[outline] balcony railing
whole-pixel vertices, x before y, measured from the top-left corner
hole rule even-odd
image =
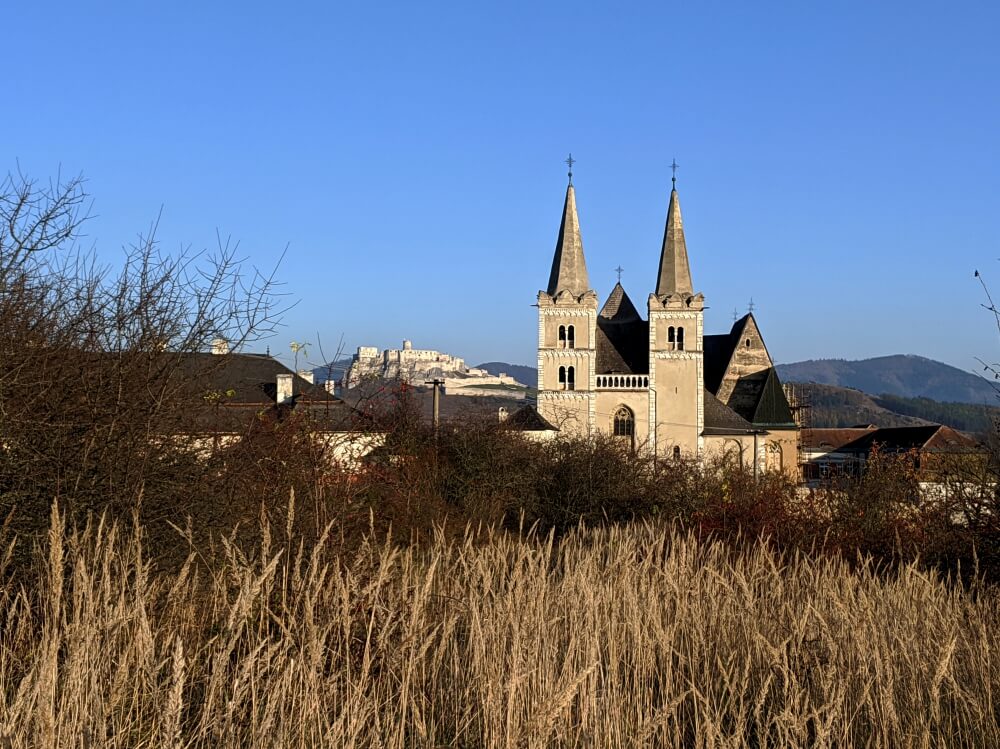
[[[649,380],[648,376],[642,375],[598,375],[596,378],[596,388],[601,389],[627,390],[644,389],[649,388]]]

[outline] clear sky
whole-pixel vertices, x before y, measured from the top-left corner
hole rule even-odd
[[[578,160],[574,175],[590,280],[603,301],[623,265],[623,284],[641,310],[654,283],[670,181],[669,162],[675,157],[695,286],[707,296],[706,332],[724,332],[751,298],[775,360],[915,353],[973,369],[975,356],[1000,360],[1000,340],[972,274],[978,267],[1000,296],[1000,6],[995,2],[493,2],[172,2],[6,2],[0,135],[6,170],[19,166],[35,176],[83,172],[96,204],[88,234],[108,261],[164,208],[158,236],[166,248],[214,246],[216,231],[236,238],[251,261],[267,267],[289,246],[279,274],[297,303],[270,348],[285,354],[289,341],[323,339],[324,347],[397,346],[403,338],[468,359],[534,363],[536,339],[535,294],[547,281],[564,192],[567,151]]]

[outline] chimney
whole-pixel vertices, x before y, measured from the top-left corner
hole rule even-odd
[[[315,384],[315,379],[314,374],[312,370],[299,370],[298,373],[299,376],[310,384]]]
[[[230,348],[228,340],[223,337],[220,336],[213,338],[211,345],[211,351],[213,355],[226,355],[230,353]]]
[[[276,375],[276,403],[280,405],[292,402],[293,392],[294,375],[289,373],[284,373]]]

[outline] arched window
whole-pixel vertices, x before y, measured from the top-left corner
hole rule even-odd
[[[783,452],[781,445],[776,442],[772,442],[767,445],[766,458],[765,456],[767,470],[776,471],[780,471],[784,469]]]
[[[569,325],[567,329],[567,347],[571,349],[575,348],[575,325]]]
[[[677,327],[677,350],[680,351],[684,350],[684,327]]]
[[[749,349],[751,346],[751,340],[752,339],[748,338],[745,341],[745,348]]]
[[[679,446],[673,446],[673,458],[675,461],[679,461],[681,457],[681,450]]]
[[[566,389],[566,369],[564,366],[560,366],[558,372],[558,381],[561,389]]]
[[[566,327],[561,324],[558,328],[558,348],[566,348]]]
[[[673,326],[669,326],[667,334],[667,348],[670,350],[674,350],[676,346],[675,332],[675,328]]]
[[[566,389],[571,390],[575,390],[575,367],[571,366],[567,368],[567,384]]]
[[[623,405],[616,410],[613,417],[613,434],[616,438],[620,438],[627,441],[630,449],[634,446],[635,422],[634,416],[630,409]]]

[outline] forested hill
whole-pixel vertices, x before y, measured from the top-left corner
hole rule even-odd
[[[1000,416],[1000,408],[973,404],[940,402],[925,398],[908,398],[891,395],[869,395],[858,390],[828,385],[802,383],[794,385],[799,394],[809,405],[809,425],[815,427],[844,427],[870,423],[881,427],[906,426],[927,423],[941,423],[969,433],[985,433],[993,430]]]
[[[894,355],[856,361],[838,359],[812,360],[776,366],[782,382],[816,383],[857,389],[869,394],[883,394],[908,398],[927,398],[940,402],[1000,405],[998,391],[994,389],[994,381],[940,362],[914,355]]]

